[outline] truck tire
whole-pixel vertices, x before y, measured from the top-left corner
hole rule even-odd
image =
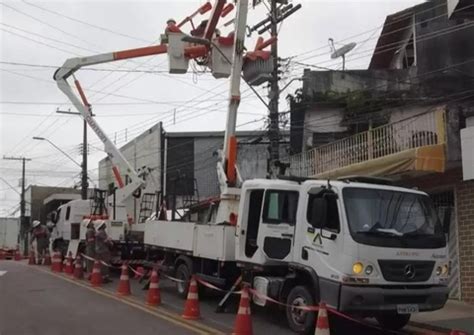
[[[314,299],[308,287],[299,285],[292,288],[288,295],[287,300],[286,316],[289,327],[295,332],[301,334],[309,334],[314,329],[315,321],[316,316],[314,312],[307,312],[300,309],[293,308],[290,306],[301,306],[305,305],[310,306],[316,305]]]
[[[190,279],[191,277],[191,272],[186,263],[181,263],[177,268],[175,272],[175,277],[183,282],[176,282],[176,288],[178,293],[180,297],[185,298],[183,299],[187,298],[188,291]]]
[[[375,317],[377,321],[381,327],[390,330],[397,331],[401,329],[405,326],[406,326],[409,321],[411,315],[409,314],[387,313],[383,313],[385,314],[380,314]]]

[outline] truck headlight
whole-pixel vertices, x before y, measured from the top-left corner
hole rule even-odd
[[[360,262],[356,262],[355,264],[354,262],[352,269],[353,273],[358,274],[362,273],[364,268],[363,264]]]
[[[449,267],[446,263],[442,268],[442,273],[443,275],[447,275],[449,272]]]
[[[436,275],[439,276],[441,275],[443,270],[441,266],[438,266],[436,269]]]
[[[373,271],[374,270],[372,265],[367,265],[369,266],[366,266],[365,270],[365,274],[367,275],[371,275]]]

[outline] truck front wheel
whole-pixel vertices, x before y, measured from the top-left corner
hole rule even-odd
[[[406,326],[409,321],[411,315],[409,314],[387,313],[383,313],[385,314],[380,314],[375,317],[380,326],[386,329],[397,331],[401,329],[405,326]]]
[[[190,280],[191,276],[191,272],[186,263],[181,263],[177,268],[175,274],[176,278],[181,281],[176,282],[176,286],[178,294],[183,298],[186,298],[187,296],[189,285]]]
[[[315,305],[314,299],[309,289],[305,286],[294,286],[288,294],[287,301],[286,316],[289,327],[294,331],[301,334],[306,334],[310,333],[313,329],[315,324],[315,318],[316,316],[314,312],[309,312],[296,307],[303,306],[311,306]]]

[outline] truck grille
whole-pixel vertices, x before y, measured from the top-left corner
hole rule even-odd
[[[416,282],[427,281],[430,277],[433,271],[435,263],[434,261],[421,261],[399,260],[379,260],[378,262],[383,276],[385,280],[395,282]]]

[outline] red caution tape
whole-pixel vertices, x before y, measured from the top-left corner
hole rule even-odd
[[[317,311],[319,310],[319,306],[303,306],[289,305],[281,302],[259,292],[249,287],[249,291],[254,295],[261,299],[263,299],[281,306],[308,311]]]
[[[217,291],[225,293],[229,293],[230,292],[236,294],[241,294],[242,291],[236,291],[232,292],[227,290],[222,289],[210,283],[205,281],[201,278],[197,276],[196,277],[197,282],[204,286]]]

